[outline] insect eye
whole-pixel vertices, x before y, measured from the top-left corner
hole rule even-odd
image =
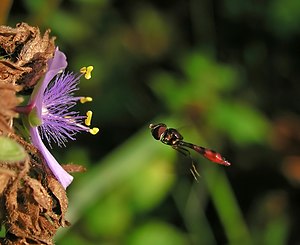
[[[160,140],[162,134],[166,131],[167,127],[165,124],[159,123],[161,124],[150,124],[149,127],[151,130],[152,135],[156,140]]]

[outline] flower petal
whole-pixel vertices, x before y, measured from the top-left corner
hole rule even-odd
[[[43,94],[49,83],[58,73],[62,71],[67,67],[67,63],[65,54],[63,52],[59,51],[58,46],[54,54],[54,57],[48,61],[48,71],[47,71],[43,80],[37,84],[31,96],[30,101],[29,103],[33,103],[33,104],[37,105],[38,110],[41,110],[42,106]]]
[[[37,127],[31,127],[30,130],[31,138],[32,142],[39,150],[43,156],[48,166],[56,178],[62,185],[65,189],[70,185],[73,179],[73,176],[66,172],[44,145],[39,134],[38,129]]]

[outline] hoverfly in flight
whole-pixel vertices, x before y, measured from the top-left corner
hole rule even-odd
[[[205,158],[215,163],[227,166],[231,165],[221,154],[213,150],[200,146],[190,143],[183,141],[183,136],[176,129],[172,128],[168,128],[166,124],[160,123],[156,124],[150,124],[149,127],[151,130],[152,135],[156,140],[160,140],[163,144],[170,145],[174,149],[186,156],[190,156],[190,153],[188,149],[191,149],[202,155]],[[195,179],[197,180],[195,174],[199,176],[199,175],[194,165],[191,171]]]

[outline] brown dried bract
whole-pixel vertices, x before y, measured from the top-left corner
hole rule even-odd
[[[50,30],[47,30],[42,37],[39,30],[37,27],[32,27],[25,23],[18,23],[15,28],[4,26],[0,26],[0,83],[4,82],[6,83],[23,85],[25,91],[26,90],[33,87],[45,72],[47,68],[47,61],[52,58],[55,50],[54,37],[49,37]]]
[[[16,92],[18,91],[19,87],[11,84],[7,84],[3,83],[0,82],[0,130],[0,134],[11,132],[12,126],[11,128],[12,122],[12,117],[16,117],[17,114],[15,113],[14,109],[18,104],[22,102],[21,98],[16,97]]]
[[[14,111],[14,109],[22,100],[16,97],[16,92],[20,92],[25,91],[33,87],[46,71],[47,67],[47,61],[52,58],[55,50],[54,41],[54,37],[49,37],[50,30],[47,30],[42,37],[39,30],[37,27],[32,27],[25,23],[20,23],[14,28],[6,26],[0,26],[0,109],[0,134],[11,132],[12,117],[17,115]]]
[[[66,172],[67,171],[69,173],[79,173],[86,172],[86,168],[84,166],[76,164],[66,164],[62,165],[62,166]]]
[[[62,186],[48,171],[44,166],[42,157],[32,152],[31,158],[19,163],[0,163],[0,222],[5,226],[7,233],[1,244],[53,244],[53,237],[59,227],[64,227],[70,225],[64,218],[67,210],[68,202],[65,190]],[[30,149],[29,145],[26,149]]]

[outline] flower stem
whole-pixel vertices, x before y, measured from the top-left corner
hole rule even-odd
[[[14,111],[20,114],[24,114],[28,115],[32,110],[34,106],[32,105],[34,104],[29,104],[25,106],[19,106],[15,107]]]

